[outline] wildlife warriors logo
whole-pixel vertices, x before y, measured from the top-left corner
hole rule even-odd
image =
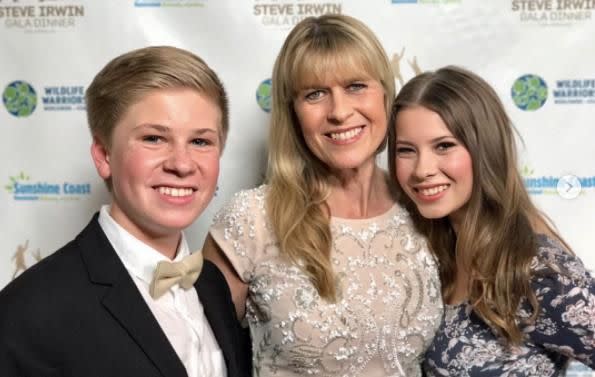
[[[256,99],[259,106],[262,110],[268,113],[271,111],[271,97],[272,83],[271,79],[266,79],[260,83],[257,89],[256,94]]]
[[[34,251],[29,250],[29,240],[26,240],[24,244],[18,245],[16,250],[11,260],[14,261],[14,266],[15,268],[11,280],[13,280],[21,273],[28,269],[27,268],[40,261],[42,258],[39,247]],[[31,263],[28,265],[26,264],[29,259]]]
[[[37,103],[37,94],[33,87],[28,82],[17,80],[19,81],[14,81],[7,85],[2,95],[3,103],[10,114],[17,117],[26,117],[32,114],[36,107]]]
[[[516,106],[520,109],[526,111],[534,111],[540,109],[546,102],[548,95],[548,88],[546,82],[540,76],[533,74],[525,74],[517,79],[513,84],[511,91],[511,96]]]

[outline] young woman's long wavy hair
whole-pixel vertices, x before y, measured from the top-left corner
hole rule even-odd
[[[312,86],[319,85],[329,79],[343,80],[356,78],[377,80],[384,87],[387,121],[395,94],[393,73],[385,51],[371,30],[357,19],[343,15],[326,15],[316,18],[310,17],[297,24],[287,37],[275,62],[272,79],[272,109],[269,139],[268,164],[266,181],[270,187],[266,199],[268,212],[282,255],[286,256],[307,274],[321,297],[335,302],[337,294],[330,256],[332,242],[328,212],[325,208],[325,201],[329,195],[328,179],[329,169],[307,148],[294,108],[294,101],[299,91]],[[387,146],[385,138],[379,150]]]
[[[531,274],[530,265],[537,252],[535,230],[543,231],[557,238],[566,245],[531,201],[518,170],[514,129],[497,94],[488,83],[473,73],[459,67],[449,66],[433,72],[426,72],[410,80],[400,91],[395,101],[389,126],[389,168],[394,177],[396,170],[396,122],[399,112],[412,107],[421,106],[439,114],[455,138],[465,146],[471,156],[473,169],[473,188],[460,229],[455,233],[447,218],[437,219],[424,219],[408,196],[398,186],[399,200],[410,210],[417,226],[428,237],[431,248],[439,260],[443,294],[444,299],[448,302],[453,297],[458,265],[469,273],[468,299],[475,312],[498,333],[512,344],[517,344],[523,339],[518,324],[517,311],[522,300],[527,299],[534,315],[528,320],[533,321],[540,307],[530,284]]]

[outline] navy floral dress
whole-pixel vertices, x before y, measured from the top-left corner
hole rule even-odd
[[[484,377],[488,376],[509,377],[536,377],[563,376],[569,359],[575,359],[595,369],[595,281],[578,258],[564,251],[558,242],[544,235],[538,235],[539,251],[530,268],[535,272],[532,284],[540,305],[540,314],[534,323],[523,327],[523,331],[526,335],[526,341],[520,346],[511,348],[505,345],[473,311],[468,303],[457,305],[446,305],[444,319],[433,342],[427,351],[423,367],[427,376]],[[526,303],[521,305],[518,314],[520,319],[530,317],[529,307]],[[549,266],[554,266],[564,273],[553,272]]]

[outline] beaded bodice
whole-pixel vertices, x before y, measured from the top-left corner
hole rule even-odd
[[[380,216],[362,220],[332,218],[330,223],[333,240],[331,259],[337,279],[339,298],[336,303],[330,303],[319,297],[315,288],[299,267],[280,255],[265,209],[266,186],[240,192],[215,218],[210,233],[229,259],[241,278],[250,285],[246,314],[252,334],[255,376],[420,376],[420,358],[432,339],[441,319],[442,309],[437,266],[424,241],[413,229],[407,212],[396,205]]]

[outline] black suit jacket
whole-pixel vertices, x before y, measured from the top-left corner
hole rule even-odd
[[[72,241],[25,272],[0,292],[0,377],[22,376],[33,377],[58,376],[87,377],[134,376],[187,377],[185,368],[99,225],[96,214],[87,227]],[[229,289],[222,274],[212,263],[206,261],[195,287],[205,310],[205,314],[223,353],[230,377],[251,375],[250,350],[246,339],[247,333],[239,328]]]

